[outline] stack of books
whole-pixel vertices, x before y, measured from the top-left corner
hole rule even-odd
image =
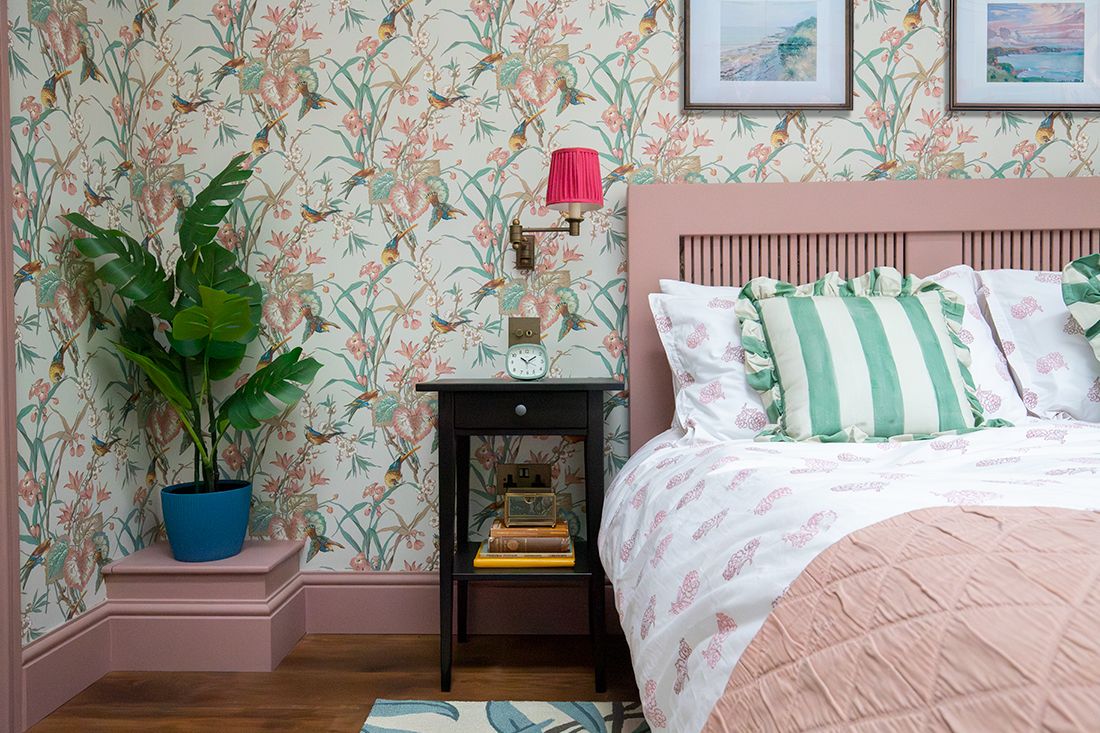
[[[552,526],[538,527],[534,526],[506,527],[498,518],[490,528],[490,538],[482,543],[474,560],[474,567],[572,567],[575,563],[574,545],[566,523],[560,521]]]

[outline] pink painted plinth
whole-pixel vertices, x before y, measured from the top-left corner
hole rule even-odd
[[[156,544],[104,568],[111,619],[113,670],[204,671],[272,671],[306,631],[306,601],[298,574],[301,541],[248,541],[237,557],[206,563],[186,563],[174,561],[166,544]]]

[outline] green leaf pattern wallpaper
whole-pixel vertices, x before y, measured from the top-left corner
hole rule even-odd
[[[256,173],[217,238],[263,284],[263,353],[249,354],[247,372],[298,345],[325,365],[303,401],[249,434],[231,432],[219,455],[228,474],[256,479],[250,533],[257,538],[306,538],[309,569],[366,572],[432,571],[438,563],[433,406],[413,385],[435,377],[500,375],[508,314],[541,317],[554,376],[625,375],[625,202],[627,183],[1093,175],[1092,116],[945,113],[945,20],[942,0],[911,8],[892,0],[857,0],[855,12],[855,110],[836,114],[681,114],[681,3],[632,0],[327,0],[31,0],[9,3],[18,363],[19,506],[25,641],[30,641],[103,600],[100,566],[160,538],[158,488],[191,477],[192,458],[170,407],[155,400],[113,346],[123,315],[114,294],[88,285],[92,266],[77,253],[61,214],[79,210],[98,225],[126,229],[163,263],[174,262],[179,211],[236,152],[248,151]],[[516,273],[506,239],[507,224],[518,215],[531,225],[554,223],[543,197],[550,150],[575,144],[597,148],[605,174],[606,206],[588,217],[580,237],[541,238],[534,273]],[[493,514],[492,469],[497,461],[533,460],[555,464],[554,483],[576,527],[583,512],[580,446],[571,440],[517,439],[480,443],[474,449],[475,530],[484,531]],[[613,473],[627,456],[626,394],[609,400],[606,470]]]

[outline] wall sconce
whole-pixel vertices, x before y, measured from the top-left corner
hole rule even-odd
[[[515,269],[530,270],[534,269],[535,247],[534,233],[551,233],[568,232],[570,236],[579,236],[584,213],[598,209],[603,206],[603,191],[597,150],[586,148],[561,148],[552,152],[546,196],[547,207],[565,212],[566,227],[526,228],[515,218],[509,228],[509,240],[516,254]]]

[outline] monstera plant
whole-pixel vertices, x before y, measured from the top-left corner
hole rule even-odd
[[[237,265],[236,257],[214,240],[221,223],[240,197],[252,172],[242,166],[247,155],[236,156],[181,213],[178,236],[180,255],[171,276],[142,243],[122,231],[101,228],[79,213],[66,214],[65,219],[89,235],[74,240],[77,250],[97,264],[95,275],[128,303],[117,346],[119,352],[138,367],[173,409],[195,449],[194,481],[163,488],[161,495],[165,523],[173,553],[178,560],[213,560],[239,553],[246,532],[252,482],[221,479],[218,466],[218,445],[230,427],[249,431],[296,403],[321,366],[314,358],[303,357],[301,347],[286,352],[255,371],[242,386],[217,400],[213,385],[237,375],[250,344],[259,338],[262,297],[261,285]]]

